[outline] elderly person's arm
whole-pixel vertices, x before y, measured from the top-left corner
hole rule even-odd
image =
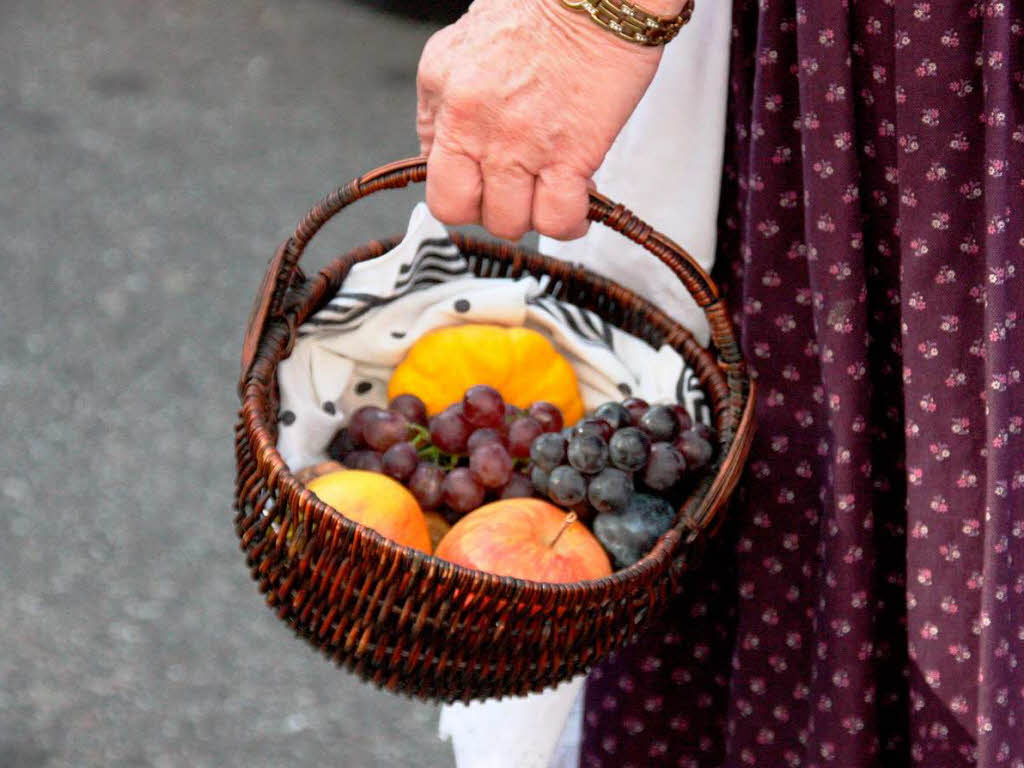
[[[645,47],[622,40],[555,0],[475,0],[466,16],[432,36],[424,49],[419,68],[417,125],[423,153],[428,156],[427,202],[434,215],[449,225],[480,223],[496,236],[516,240],[529,230],[566,240],[585,234],[588,182],[653,78],[661,57],[662,47]],[[643,9],[669,17],[679,12],[684,0],[643,0]]]

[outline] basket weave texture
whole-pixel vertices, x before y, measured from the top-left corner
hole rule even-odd
[[[657,347],[668,343],[694,368],[714,413],[719,443],[714,466],[682,506],[675,524],[640,562],[599,580],[568,584],[539,583],[481,573],[400,546],[328,507],[296,480],[275,448],[278,404],[276,370],[296,340],[298,327],[333,296],[354,264],[387,253],[399,240],[372,241],[342,256],[309,280],[297,266],[304,248],[326,221],[351,203],[377,191],[423,181],[427,173],[423,159],[409,159],[372,171],[329,195],[312,209],[272,258],[250,318],[243,351],[240,418],[235,433],[237,467],[235,528],[252,575],[278,616],[329,657],[373,684],[419,698],[446,702],[522,694],[543,689],[584,672],[643,631],[679,588],[697,545],[716,528],[743,467],[753,433],[754,384],[748,377],[726,310],[712,281],[684,250],[620,206],[592,193],[589,216],[634,240],[671,268],[704,310],[711,328],[712,349],[703,348],[687,330],[631,291],[581,268],[516,246],[451,233],[478,277],[550,276],[548,293],[596,312],[611,323]]]

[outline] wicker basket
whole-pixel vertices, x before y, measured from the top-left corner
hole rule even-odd
[[[675,525],[639,563],[599,580],[569,584],[536,583],[469,570],[393,543],[322,503],[294,477],[275,448],[278,399],[275,370],[295,342],[297,328],[333,296],[353,264],[382,255],[399,241],[373,241],[346,254],[309,280],[297,266],[304,248],[326,221],[353,202],[372,193],[425,180],[425,162],[414,158],[376,169],[331,194],[310,211],[271,260],[247,327],[239,388],[242,404],[236,434],[237,473],[235,526],[252,575],[281,619],[324,653],[368,681],[416,697],[447,702],[534,692],[588,670],[643,630],[679,588],[696,543],[713,530],[741,473],[751,443],[754,394],[724,306],[712,281],[684,250],[599,194],[591,196],[589,216],[638,243],[671,268],[707,314],[717,358],[662,311],[621,286],[585,270],[512,245],[452,234],[479,277],[550,275],[549,293],[591,310],[656,347],[668,343],[695,369],[715,415],[719,444],[714,468],[682,507]]]

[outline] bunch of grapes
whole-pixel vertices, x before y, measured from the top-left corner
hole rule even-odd
[[[694,425],[687,411],[680,405],[650,405],[640,398],[630,398],[620,403],[609,402],[602,405],[590,416],[558,432],[550,432],[537,437],[531,448],[531,481],[539,494],[590,519],[596,514],[621,512],[627,507],[636,492],[641,491],[668,498],[682,488],[693,471],[705,467],[712,458],[711,431],[703,424]]]
[[[386,410],[370,406],[359,409],[332,442],[327,452],[350,468],[381,472],[406,485],[424,510],[439,510],[451,523],[490,499],[534,496],[534,487],[525,473],[533,441],[543,434],[559,432],[564,426],[560,409],[547,402],[536,402],[526,411],[506,403],[497,390],[480,384],[467,390],[463,398],[429,419],[424,403],[414,395],[401,395],[393,399]]]

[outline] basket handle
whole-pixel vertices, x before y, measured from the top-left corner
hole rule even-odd
[[[239,388],[240,395],[255,358],[258,344],[268,320],[281,315],[285,298],[298,271],[298,263],[304,250],[313,237],[328,220],[355,201],[381,190],[404,187],[411,183],[423,182],[427,175],[426,159],[420,157],[400,160],[372,170],[329,194],[308,212],[291,235],[277,250],[271,259],[249,316],[244,340]],[[742,376],[744,372],[743,359],[724,305],[711,278],[686,250],[644,222],[623,206],[596,192],[590,192],[588,219],[604,224],[645,248],[667,266],[686,287],[707,316],[713,341],[724,369]]]

